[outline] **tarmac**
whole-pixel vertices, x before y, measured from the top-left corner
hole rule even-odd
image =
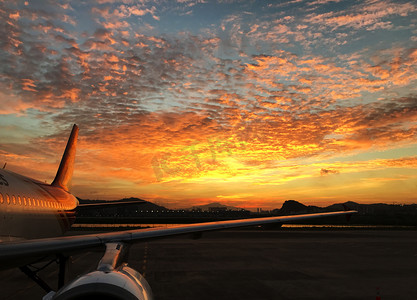
[[[205,233],[201,239],[195,240],[185,236],[135,244],[130,250],[129,265],[143,274],[151,286],[156,300],[273,299],[417,299],[417,230],[319,230],[279,229],[277,230],[233,230]],[[0,271],[0,299],[42,299],[44,291],[17,269]],[[103,253],[95,252],[86,252],[72,257],[72,263],[69,271],[70,279],[95,269]],[[56,285],[57,265],[53,264],[40,272],[40,276],[50,282],[52,286]]]

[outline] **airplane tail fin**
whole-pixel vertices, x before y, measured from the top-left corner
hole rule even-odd
[[[74,124],[61,161],[55,178],[51,184],[53,186],[59,187],[67,191],[68,191],[67,185],[71,178],[73,173],[73,169],[75,157],[77,140],[79,128],[76,124]]]

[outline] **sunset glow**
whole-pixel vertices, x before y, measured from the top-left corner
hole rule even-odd
[[[414,1],[352,0],[280,1],[155,1],[139,0],[53,1],[1,1],[0,5],[1,31],[0,69],[0,163],[10,170],[47,182],[53,180],[73,123],[80,127],[75,170],[71,190],[74,195],[87,199],[119,199],[125,197],[139,197],[174,209],[215,202],[252,209],[259,207],[266,209],[279,208],[286,199],[294,199],[308,205],[326,205],[348,201],[363,203],[417,203],[417,5]]]

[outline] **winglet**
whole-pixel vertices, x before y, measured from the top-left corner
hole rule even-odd
[[[351,210],[346,204],[342,204],[344,208],[345,211],[349,211]],[[347,214],[346,217],[346,221],[349,222],[351,218],[352,214]]]
[[[67,185],[71,178],[73,173],[73,169],[75,157],[77,140],[79,128],[75,123],[72,129],[72,131],[66,146],[64,154],[63,154],[61,162],[55,178],[50,185],[60,187],[66,191],[68,191]]]

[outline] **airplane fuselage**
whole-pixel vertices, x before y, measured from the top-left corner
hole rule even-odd
[[[0,241],[7,241],[36,238],[59,236],[69,229],[74,218],[74,210],[78,204],[78,200],[68,192],[61,188],[44,183],[15,173],[4,169],[0,169]]]

